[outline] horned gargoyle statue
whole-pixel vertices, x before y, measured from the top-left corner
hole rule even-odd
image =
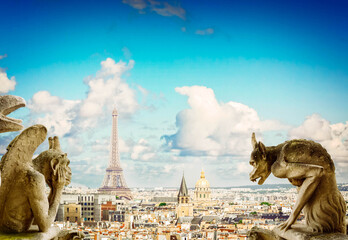
[[[287,141],[276,146],[267,147],[261,142],[257,142],[254,133],[252,135],[252,142],[253,150],[251,154],[250,164],[253,166],[253,170],[250,174],[250,180],[255,181],[259,178],[258,185],[262,185],[272,172],[275,177],[288,179],[292,185],[296,186],[298,191],[298,198],[292,212],[286,222],[285,222],[273,230],[281,235],[293,228],[298,217],[302,210],[305,217],[305,224],[296,224],[303,230],[307,232],[326,233],[332,233],[337,232],[345,234],[346,232],[345,220],[346,204],[336,184],[335,169],[334,163],[326,150],[318,143],[303,139]],[[288,239],[296,239],[294,238],[285,238]]]
[[[71,172],[66,154],[61,151],[58,138],[49,139],[50,144],[50,149],[41,153],[38,157],[32,160],[32,157],[37,147],[45,140],[47,132],[46,128],[41,125],[35,125],[26,129],[11,142],[7,148],[7,152],[2,158],[0,165],[1,175],[0,198],[0,230],[3,232],[25,232],[31,227],[34,217],[40,231],[46,232],[54,221],[57,212],[62,191],[64,186],[70,183]],[[51,189],[48,199],[45,193],[46,182]]]
[[[49,138],[49,150],[42,152],[39,156],[32,160],[33,155],[38,146],[46,139],[47,129],[42,125],[37,124],[24,130],[10,142],[7,148],[7,152],[3,156],[0,163],[1,181],[0,192],[0,238],[3,239],[11,236],[3,236],[1,234],[14,233],[23,233],[34,234],[29,239],[73,239],[66,237],[71,235],[70,232],[61,232],[58,227],[50,228],[56,216],[63,187],[69,184],[71,179],[71,170],[69,166],[70,162],[66,154],[61,151],[58,137]],[[21,120],[17,120],[6,116],[13,111],[26,105],[24,99],[16,96],[5,95],[7,96],[0,96],[0,132],[18,131],[22,129]],[[38,235],[35,233],[27,233],[28,229],[32,227],[33,221],[38,227]],[[48,197],[45,192],[46,184],[50,187],[50,193]]]

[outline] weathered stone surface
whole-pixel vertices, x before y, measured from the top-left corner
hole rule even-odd
[[[269,230],[256,227],[253,227],[248,233],[248,239],[251,240],[277,240],[279,239],[273,232]]]
[[[278,228],[274,228],[273,231],[276,235],[280,237],[280,239],[303,240],[308,240],[329,239],[348,239],[348,236],[342,233],[314,233],[309,229],[307,229],[307,226],[303,224],[294,224],[291,229],[289,229],[286,231],[282,231]]]
[[[58,235],[58,240],[77,240],[84,239],[85,236],[84,233],[81,232],[76,230],[62,230]]]
[[[0,165],[1,175],[0,198],[0,231],[4,233],[21,233],[29,231],[34,218],[40,232],[45,232],[44,236],[51,232],[50,226],[53,222],[56,215],[63,187],[69,183],[71,178],[71,172],[66,154],[61,151],[58,138],[50,138],[50,149],[40,154],[37,158],[32,161],[33,154],[38,146],[45,140],[47,132],[46,128],[41,125],[35,125],[26,129],[11,142],[7,148],[7,152],[2,158]],[[51,189],[49,197],[45,195],[45,183],[47,183]]]
[[[17,96],[7,95],[3,95],[5,96],[0,96],[0,133],[8,132],[13,131],[18,131],[20,130],[24,127],[21,125],[22,121],[8,117],[6,116],[17,109],[25,106],[25,100],[22,98]]]
[[[287,141],[276,146],[267,147],[261,142],[257,142],[253,132],[252,139],[253,150],[251,156],[250,163],[254,168],[250,175],[250,180],[255,181],[260,178],[258,184],[263,184],[264,182],[271,173],[278,178],[287,178],[293,185],[297,187],[299,195],[292,212],[287,221],[277,227],[273,231],[286,239],[304,239],[302,234],[321,233],[341,233],[346,234],[345,216],[346,206],[344,199],[337,187],[334,164],[330,156],[327,152],[320,144],[303,139]],[[303,209],[306,224],[300,226],[297,230],[293,225]]]
[[[58,235],[60,231],[59,227],[53,227],[49,228],[47,232],[39,232],[37,228],[33,227],[33,228],[24,233],[0,233],[0,240],[6,240],[4,239],[13,240],[48,240],[55,239]]]
[[[252,228],[248,233],[249,240],[286,240],[284,239],[293,240],[348,240],[348,236],[343,234],[344,233],[311,233],[305,232],[301,230],[301,226],[297,226],[299,227],[294,229],[290,229],[282,233],[279,232],[279,230],[275,229],[272,231],[255,227]]]

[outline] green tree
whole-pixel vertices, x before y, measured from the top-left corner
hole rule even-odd
[[[158,205],[160,206],[166,206],[166,204],[167,203],[163,202]]]
[[[260,206],[261,205],[264,205],[271,206],[271,204],[267,202],[261,202]]]

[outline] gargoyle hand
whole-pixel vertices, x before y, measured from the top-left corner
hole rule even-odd
[[[293,217],[292,213],[287,220],[283,223],[278,226],[277,228],[280,230],[285,232],[286,231],[291,228],[292,224],[297,220]]]
[[[62,170],[59,168],[57,168],[56,174],[52,176],[52,182],[53,188],[63,188],[66,184],[66,180],[63,173],[62,174]]]

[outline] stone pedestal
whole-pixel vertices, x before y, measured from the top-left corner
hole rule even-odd
[[[59,227],[55,226],[51,227],[47,232],[38,232],[38,230],[37,226],[32,226],[32,227],[28,232],[24,233],[0,233],[0,240],[6,240],[4,239],[13,240],[20,240],[18,239],[25,240],[48,240],[55,239],[58,235],[60,231]]]
[[[75,230],[60,230],[60,228],[56,226],[51,227],[47,232],[38,232],[38,228],[34,224],[28,232],[24,233],[0,233],[0,240],[77,240],[84,239],[84,234]]]
[[[277,229],[275,229],[272,231],[255,227],[252,228],[248,233],[249,240],[348,240],[348,236],[341,233],[310,233],[305,231],[301,226],[302,225],[296,225],[298,226],[293,226],[293,228],[286,231],[287,232],[282,232]]]

